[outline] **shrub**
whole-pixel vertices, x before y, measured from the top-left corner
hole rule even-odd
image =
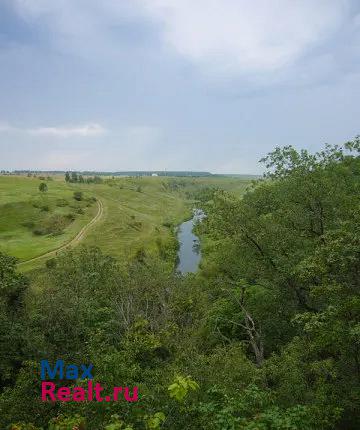
[[[75,191],[73,194],[73,198],[77,201],[82,201],[83,199],[83,193],[80,191]]]
[[[40,192],[47,192],[48,188],[47,184],[45,182],[41,182],[39,186],[39,188],[38,186]]]
[[[38,226],[33,230],[33,234],[40,236],[40,235],[44,235],[51,234],[55,236],[63,234],[63,230],[75,219],[75,215],[71,213],[66,215],[60,215],[56,214],[46,219]]]
[[[75,220],[76,218],[75,214],[73,213],[69,213],[65,215],[65,218],[71,221],[71,222]]]
[[[51,259],[46,260],[45,264],[46,268],[51,269],[56,267],[57,263],[55,258],[51,258]]]
[[[40,228],[37,228],[33,230],[33,234],[39,236],[48,234],[47,233],[47,232],[44,228],[38,227]]]

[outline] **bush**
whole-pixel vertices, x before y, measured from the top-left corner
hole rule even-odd
[[[45,182],[41,182],[39,186],[39,188],[38,186],[40,192],[47,192],[48,188],[47,184]]]
[[[54,236],[63,234],[63,230],[73,221],[75,220],[75,214],[71,213],[66,215],[60,215],[56,214],[46,219],[38,226],[33,230],[33,234],[38,236],[50,234]]]
[[[51,269],[56,267],[57,263],[55,258],[51,258],[51,259],[46,260],[45,264],[46,268]]]
[[[37,236],[46,235],[47,233],[47,231],[43,228],[37,228],[33,230],[33,234]]]
[[[71,222],[75,220],[76,218],[75,214],[73,213],[69,213],[65,215],[65,218],[71,221]]]
[[[77,201],[82,201],[83,199],[83,193],[80,191],[75,191],[73,194],[73,198]]]

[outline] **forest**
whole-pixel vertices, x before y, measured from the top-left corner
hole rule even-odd
[[[263,158],[266,174],[253,182],[242,196],[212,184],[208,186],[183,185],[166,191],[176,196],[183,191],[208,216],[195,227],[201,240],[202,260],[198,273],[182,276],[174,271],[174,250],[161,255],[143,249],[126,261],[92,244],[71,249],[30,272],[20,272],[16,257],[0,252],[0,428],[15,430],[134,430],[149,429],[185,430],[357,430],[360,425],[360,137],[341,145],[326,145],[321,152],[298,151],[291,146],[276,149]],[[59,359],[77,366],[93,364],[94,381],[110,389],[116,386],[138,387],[139,399],[135,402],[47,402],[41,401],[40,361],[54,363]],[[87,385],[86,379],[66,381],[68,385]],[[137,199],[143,198],[141,190],[133,193]]]

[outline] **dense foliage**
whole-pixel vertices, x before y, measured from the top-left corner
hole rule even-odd
[[[17,272],[15,259],[0,254],[0,373],[0,428],[25,429],[150,429],[279,430],[360,429],[360,179],[359,138],[341,147],[326,147],[324,151],[314,155],[288,147],[276,150],[264,159],[268,172],[265,178],[257,182],[241,199],[224,191],[207,189],[198,196],[208,217],[197,228],[204,244],[204,256],[200,273],[183,278],[172,272],[164,258],[150,259],[144,255],[125,265],[95,249],[81,249],[54,260],[30,282]],[[43,358],[53,361],[59,358],[72,363],[94,363],[94,378],[109,388],[118,385],[139,386],[140,399],[137,403],[117,402],[52,403],[40,401],[39,361]]]

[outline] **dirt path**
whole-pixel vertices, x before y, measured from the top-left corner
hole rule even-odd
[[[24,265],[30,262],[36,261],[47,257],[56,256],[60,252],[68,248],[76,246],[83,238],[87,231],[95,224],[99,221],[103,214],[104,210],[103,204],[101,200],[97,199],[98,211],[94,218],[79,231],[75,237],[68,242],[53,250],[46,253],[19,263],[18,262],[18,266]]]

